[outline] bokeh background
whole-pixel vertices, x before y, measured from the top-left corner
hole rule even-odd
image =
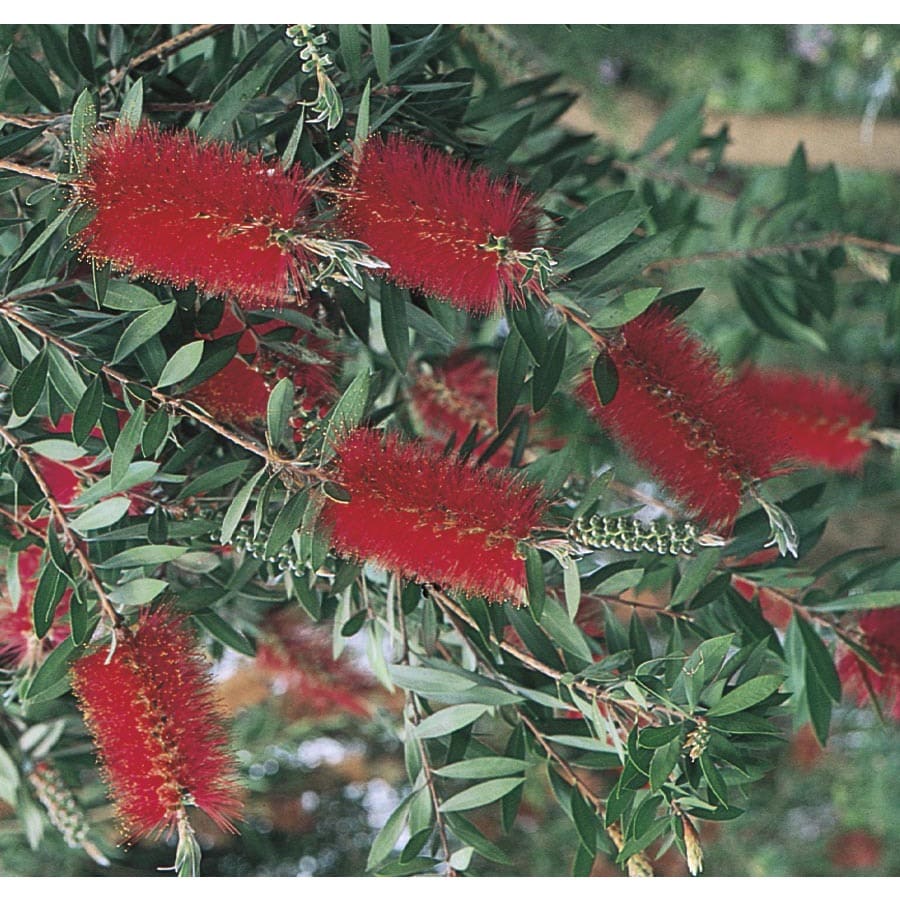
[[[568,124],[626,150],[638,146],[666,105],[702,92],[712,128],[728,121],[732,140],[719,185],[701,197],[700,216],[709,223],[711,246],[722,246],[733,218],[735,197],[749,184],[764,201],[768,174],[784,166],[801,140],[812,167],[835,161],[851,232],[876,240],[900,241],[900,26],[622,26],[496,26],[472,31],[470,50],[491,58],[502,77],[513,79],[556,70],[582,97],[565,115]],[[297,622],[277,629],[293,637],[265,653],[261,667],[227,656],[217,663],[223,693],[235,719],[235,743],[250,791],[247,819],[239,841],[212,831],[201,834],[206,872],[225,876],[363,875],[370,843],[406,789],[401,746],[393,733],[401,698],[382,691],[368,673],[364,654],[335,663],[319,637]],[[834,718],[832,741],[824,752],[806,728],[782,746],[777,766],[752,790],[747,813],[735,822],[705,823],[706,874],[739,876],[900,875],[900,758],[897,725],[880,722],[875,712],[846,703]],[[900,407],[900,370],[895,329],[900,318],[900,285],[887,274],[848,289],[836,323],[832,359],[790,346],[794,363],[831,371],[854,383],[880,388],[879,422],[896,422]],[[578,838],[560,811],[542,774],[528,782],[522,814],[510,834],[501,834],[491,807],[482,811],[477,825],[508,854],[510,865],[477,859],[473,874],[565,875]],[[837,479],[829,487],[836,506],[845,510],[834,517],[816,554],[824,560],[853,546],[880,545],[899,550],[900,466],[886,451],[857,479]],[[742,316],[726,314],[736,304],[724,273],[713,264],[688,267],[673,288],[705,284],[707,291],[691,312],[691,324],[714,344],[727,362],[744,356],[754,333]],[[47,830],[38,853],[30,849],[21,825],[0,810],[0,875],[44,875],[52,858],[54,875],[97,875],[96,867]],[[142,874],[171,862],[172,847],[149,845],[111,851],[110,875]],[[673,852],[659,861],[659,874],[686,875],[684,864]],[[91,750],[86,744],[70,756],[71,773],[81,770]],[[101,785],[95,785],[94,815],[106,816]],[[779,363],[782,350],[773,343],[762,348],[768,362]],[[595,875],[620,875],[615,866],[597,861]],[[614,779],[596,773],[601,794]],[[885,584],[898,581],[896,569],[881,573]],[[678,249],[681,256],[704,249],[697,243]]]

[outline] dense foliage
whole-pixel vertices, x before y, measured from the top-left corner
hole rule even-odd
[[[699,96],[669,109],[636,153],[624,154],[560,123],[574,99],[548,74],[508,83],[493,32],[447,26],[111,26],[22,26],[0,40],[0,383],[0,528],[5,576],[0,603],[0,794],[36,847],[49,825],[102,866],[116,853],[115,814],[125,842],[171,837],[179,875],[199,872],[205,820],[241,831],[240,786],[210,682],[245,664],[283,699],[286,719],[342,711],[402,741],[408,786],[367,850],[367,870],[378,874],[459,873],[508,858],[492,835],[515,825],[528,779],[543,771],[576,836],[565,870],[586,875],[604,854],[633,875],[653,875],[654,859],[674,844],[694,875],[703,869],[702,823],[740,817],[751,786],[773,766],[783,735],[808,723],[822,745],[843,692],[894,717],[900,708],[897,560],[885,546],[824,545],[828,519],[896,490],[896,356],[900,309],[900,247],[881,236],[846,233],[838,172],[809,170],[801,146],[781,172],[750,181],[733,197],[727,222],[703,202],[727,179],[727,130],[706,134]],[[340,655],[363,652],[365,671]],[[707,284],[695,265],[718,266]]]

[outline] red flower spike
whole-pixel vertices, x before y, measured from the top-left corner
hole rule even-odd
[[[412,387],[410,394],[412,409],[420,421],[426,439],[440,449],[444,448],[451,437],[455,435],[453,449],[458,450],[474,426],[478,426],[479,448],[485,450],[497,432],[495,411],[497,386],[497,376],[480,357],[463,353],[455,354],[432,373],[423,373]],[[510,443],[505,443],[490,457],[489,464],[502,467],[510,464],[513,452]]]
[[[576,392],[596,419],[697,516],[713,528],[729,529],[738,512],[745,481],[772,476],[777,463],[788,455],[784,442],[778,438],[774,424],[730,381],[704,347],[662,311],[650,310],[622,327],[620,341],[608,350],[618,372],[618,388],[612,401],[604,406],[599,400],[589,371]]]
[[[368,429],[356,429],[338,443],[335,479],[350,493],[349,503],[329,502],[323,510],[324,520],[332,529],[332,546],[343,556],[368,561],[420,583],[434,583],[494,601],[524,602],[526,580],[524,563],[516,546],[540,525],[543,509],[539,487],[529,485],[506,473],[467,466],[416,443],[404,443],[395,435],[385,437]]]
[[[248,431],[253,431],[265,427],[267,405],[270,392],[270,387],[265,377],[240,357],[234,357],[225,367],[197,386],[188,391],[185,398],[195,403],[220,422]]]
[[[528,272],[515,253],[530,251],[536,243],[538,210],[532,197],[515,184],[496,179],[487,171],[417,141],[394,134],[385,140],[376,136],[367,141],[354,167],[352,187],[342,204],[338,219],[345,236],[366,243],[375,255],[390,265],[385,276],[403,287],[415,288],[478,316],[496,312],[505,299],[517,306],[524,302],[522,282]],[[531,291],[540,294],[536,281],[531,281]]]
[[[68,612],[71,590],[67,589],[58,605],[52,626],[43,639],[37,638],[34,631],[33,614],[33,602],[39,574],[42,549],[33,544],[18,554],[17,570],[21,591],[18,604],[14,607],[11,599],[0,593],[0,669],[15,670],[21,668],[30,668],[42,660],[47,653],[63,641],[68,635],[70,630],[66,618]]]
[[[135,130],[121,127],[99,134],[90,148],[83,178],[76,184],[77,198],[97,213],[94,218],[74,239],[85,255],[100,264],[110,262],[115,270],[184,288],[193,283],[203,292],[230,295],[250,309],[283,302],[289,290],[289,276],[304,271],[310,261],[296,248],[279,243],[279,233],[304,226],[311,201],[311,187],[297,167],[286,173],[279,163],[271,163],[225,144],[200,142],[192,132],[165,133],[146,123]],[[294,286],[302,287],[298,277]]]
[[[180,617],[163,608],[142,616],[135,631],[121,639],[110,659],[105,648],[76,661],[72,667],[72,687],[98,751],[119,818],[129,840],[173,830],[188,804],[202,809],[222,830],[233,830],[241,808],[234,763],[227,749],[227,735],[219,716],[205,659]]]
[[[863,637],[861,643],[871,653],[882,669],[881,673],[876,672],[846,646],[841,643],[838,648],[837,669],[840,678],[845,687],[856,695],[857,704],[862,705],[869,699],[870,691],[884,699],[886,711],[896,720],[900,721],[900,606],[891,608],[870,610],[859,619],[859,627]]]
[[[864,397],[832,378],[812,377],[781,371],[765,371],[748,367],[736,381],[740,389],[774,420],[780,433],[789,443],[791,456],[796,460],[838,471],[854,472],[860,469],[863,459],[871,443],[856,432],[875,418],[875,411]]]

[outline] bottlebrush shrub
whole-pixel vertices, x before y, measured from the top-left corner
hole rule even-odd
[[[770,477],[789,451],[772,418],[766,415],[731,382],[708,351],[666,313],[652,309],[625,325],[618,340],[611,340],[608,351],[618,374],[618,387],[611,403],[602,404],[589,371],[582,379],[577,394],[601,425],[608,429],[642,465],[646,466],[690,511],[714,528],[728,530],[736,517],[747,482]]]
[[[882,672],[877,672],[847,647],[842,645],[838,652],[837,670],[843,684],[856,697],[857,703],[861,705],[871,699],[871,695],[876,695],[883,701],[886,712],[900,722],[900,606],[883,609],[873,609],[862,615],[858,623],[863,645],[872,655],[880,667]]]
[[[221,143],[199,141],[193,132],[166,132],[148,123],[135,128],[121,127],[99,132],[89,148],[85,170],[75,185],[76,198],[96,214],[74,240],[85,256],[101,264],[110,263],[115,270],[184,288],[193,284],[206,293],[231,295],[248,308],[282,304],[288,298],[289,276],[300,290],[309,260],[296,245],[284,240],[285,233],[306,227],[313,189],[298,167],[286,173],[280,165]]]
[[[737,380],[738,386],[770,417],[782,438],[787,441],[792,458],[809,464],[839,471],[858,472],[871,443],[862,430],[875,418],[875,411],[865,397],[834,379],[822,376],[814,377],[778,370],[768,371],[749,366]]]
[[[98,751],[123,829],[129,840],[174,830],[189,805],[199,807],[222,829],[233,830],[242,805],[227,736],[208,673],[208,665],[183,621],[165,606],[143,615],[134,631],[121,636],[112,654],[106,646],[76,661],[72,667],[72,687]]]
[[[416,443],[404,443],[395,435],[384,436],[372,430],[356,429],[338,443],[334,478],[349,494],[349,502],[328,502],[323,512],[335,550],[343,556],[369,560],[387,570],[422,583],[434,583],[471,595],[498,601],[523,602],[526,583],[525,566],[517,545],[541,525],[543,505],[540,490],[495,470],[474,469]]]
[[[368,244],[376,256],[390,265],[385,277],[404,287],[415,288],[478,316],[496,312],[505,300],[515,305],[525,302],[523,284],[529,271],[516,254],[529,252],[537,241],[539,212],[532,197],[513,182],[496,179],[486,171],[420,142],[398,134],[387,138],[373,137],[366,142],[353,168],[351,184],[340,205],[339,222],[344,235]],[[531,291],[541,293],[537,282],[531,282]]]

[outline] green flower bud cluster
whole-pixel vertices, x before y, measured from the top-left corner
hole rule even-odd
[[[588,518],[577,518],[570,527],[569,534],[578,544],[591,549],[614,549],[629,552],[648,551],[660,554],[688,555],[694,552],[698,545],[699,531],[691,522],[679,523],[656,521],[645,524],[635,519],[618,516],[595,515]]]

